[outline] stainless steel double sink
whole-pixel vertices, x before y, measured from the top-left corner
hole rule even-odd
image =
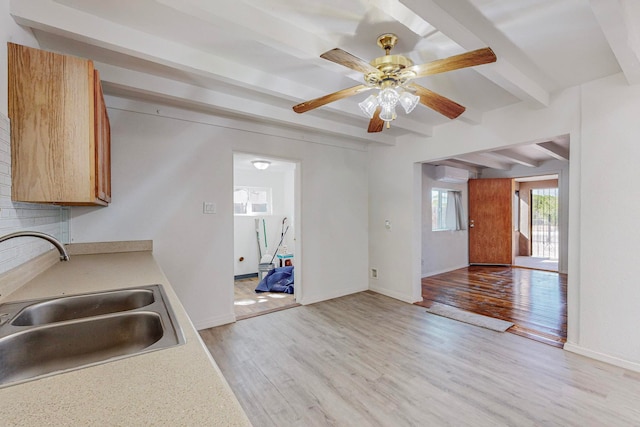
[[[0,387],[6,386],[55,374],[183,344],[186,340],[161,285],[150,285],[140,287],[35,300],[13,302],[0,305]]]

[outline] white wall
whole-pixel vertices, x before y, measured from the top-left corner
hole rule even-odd
[[[65,242],[68,238],[65,219],[66,213],[62,208],[54,206],[25,203],[15,203],[11,201],[11,161],[10,138],[10,125],[8,117],[8,81],[7,41],[34,47],[39,47],[31,32],[18,26],[9,15],[9,0],[0,0],[0,236],[16,231],[33,230],[48,233]],[[17,238],[3,242],[0,246],[0,273],[7,271],[43,253],[52,249],[52,245],[40,239],[32,238]]]
[[[292,196],[294,192],[294,170],[282,171],[268,170],[247,170],[235,167],[234,172],[234,186],[266,187],[272,189],[272,215],[250,216],[244,216],[238,215],[234,216],[234,276],[257,273],[260,260],[256,235],[255,219],[260,220],[259,232],[262,255],[269,254],[273,256],[281,238],[283,218],[288,218],[285,227],[289,225],[289,230],[285,236],[282,245],[287,247],[288,253],[295,254],[294,241],[295,228],[294,215],[294,200]],[[267,245],[265,248],[263,220],[266,226]],[[278,263],[276,258],[273,263]]]
[[[421,277],[426,277],[468,266],[468,230],[466,224],[468,216],[468,198],[467,183],[459,184],[442,182],[435,180],[435,166],[424,164],[422,168],[422,253]],[[432,231],[431,191],[436,188],[458,191],[462,192],[463,216],[465,224],[464,230],[452,231]]]
[[[639,284],[640,268],[638,256],[640,201],[635,190],[639,176],[638,163],[640,156],[640,86],[629,86],[621,74],[585,84],[582,93],[582,116],[581,192],[580,205],[581,225],[579,231],[581,239],[580,260],[581,277],[579,301],[579,330],[577,336],[572,336],[569,347],[590,356],[632,363],[630,367],[640,371],[640,335],[637,328],[640,323],[640,288]]]
[[[420,237],[420,222],[415,219],[421,202],[415,162],[444,158],[463,153],[502,147],[526,141],[541,141],[557,135],[569,134],[571,139],[569,180],[568,279],[568,340],[566,349],[640,371],[640,336],[636,331],[640,316],[637,304],[640,299],[640,288],[637,284],[640,268],[636,258],[640,231],[636,223],[640,213],[640,202],[632,190],[637,179],[637,160],[640,156],[638,137],[640,133],[640,87],[626,85],[623,75],[616,75],[555,94],[549,107],[540,109],[529,109],[524,103],[486,114],[482,125],[470,126],[458,121],[439,127],[433,137],[420,140],[407,138],[395,147],[376,147],[371,150],[370,169],[370,265],[380,266],[380,279],[370,281],[370,286],[390,294],[416,300],[420,299],[420,247],[415,243]],[[397,227],[390,233],[385,233],[380,220],[385,217],[402,218],[407,227]]]
[[[107,97],[112,128],[112,204],[106,209],[72,208],[71,237],[74,242],[150,239],[154,240],[154,253],[197,327],[202,328],[233,321],[233,218],[232,201],[233,179],[233,151],[254,153],[300,161],[301,215],[297,220],[302,242],[302,263],[296,263],[297,299],[306,304],[367,289],[367,193],[367,154],[362,147],[343,148],[311,142],[315,137],[290,131],[283,137],[274,135],[279,131],[259,124],[236,123],[221,118]],[[217,214],[205,216],[202,212],[203,200],[217,203]],[[249,126],[251,131],[234,130],[233,126]],[[327,144],[337,142],[326,139]]]
[[[567,273],[569,257],[568,249],[570,208],[569,204],[570,196],[570,178],[569,163],[557,160],[550,160],[545,162],[536,168],[532,168],[519,165],[514,166],[510,171],[503,171],[495,169],[487,169],[482,172],[482,178],[507,178],[526,177],[538,175],[558,174],[559,210],[559,251],[558,270],[562,273]]]

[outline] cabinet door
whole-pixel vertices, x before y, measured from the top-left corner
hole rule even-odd
[[[89,142],[94,140],[93,95],[93,66],[90,61],[8,43],[9,55],[9,114],[11,121],[12,173],[12,199],[16,201],[53,203],[74,202],[93,202],[95,195],[87,186],[93,179],[91,167],[94,155]]]
[[[97,198],[107,203],[111,202],[110,155],[110,125],[98,71],[96,69],[94,78],[95,90],[95,113],[96,125],[95,134],[96,138],[95,145],[95,164],[96,178],[95,182]]]

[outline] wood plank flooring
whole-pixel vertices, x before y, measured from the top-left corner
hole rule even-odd
[[[461,309],[515,323],[509,332],[559,347],[566,343],[567,327],[567,275],[554,272],[499,266],[470,266],[464,268],[422,279],[422,291],[423,301],[415,304],[427,307],[434,301],[456,307]]]
[[[311,305],[298,307],[202,331],[201,335],[228,382],[255,426],[539,426],[640,426],[640,374],[599,362],[512,334],[495,332],[428,313],[422,307],[405,303],[368,291]]]
[[[300,305],[295,300],[295,296],[291,294],[266,292],[262,293],[256,293],[255,290],[259,283],[258,277],[236,280],[234,284],[234,311],[236,316],[236,320],[240,320],[289,308]]]

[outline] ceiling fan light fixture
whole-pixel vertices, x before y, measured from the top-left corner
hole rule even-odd
[[[391,106],[383,106],[380,115],[380,119],[386,122],[390,122],[394,120],[396,116],[395,108]]]
[[[367,62],[339,48],[335,48],[323,53],[320,57],[363,74],[364,83],[297,104],[292,108],[295,113],[303,113],[341,99],[356,95],[371,89],[379,89],[378,94],[369,96],[357,105],[370,120],[367,130],[370,133],[380,132],[384,129],[383,122],[389,128],[390,122],[396,119],[396,107],[399,102],[407,114],[411,113],[419,103],[451,119],[455,119],[465,111],[465,107],[449,99],[411,81],[422,77],[495,62],[497,58],[494,52],[488,47],[479,49],[417,65],[408,57],[391,53],[398,40],[396,34],[386,33],[378,37],[377,44],[385,51],[385,55]]]
[[[255,160],[251,162],[256,169],[261,170],[265,170],[270,166],[271,162],[266,160]]]
[[[358,104],[362,111],[367,117],[372,119],[378,106],[379,105],[377,97],[375,95],[371,95],[363,101]]]
[[[399,102],[402,106],[407,114],[411,113],[420,102],[420,97],[406,91],[403,91],[399,98]]]
[[[398,102],[400,97],[396,90],[390,87],[388,87],[381,90],[378,95],[378,101],[384,112],[385,109],[390,110],[394,109]]]

